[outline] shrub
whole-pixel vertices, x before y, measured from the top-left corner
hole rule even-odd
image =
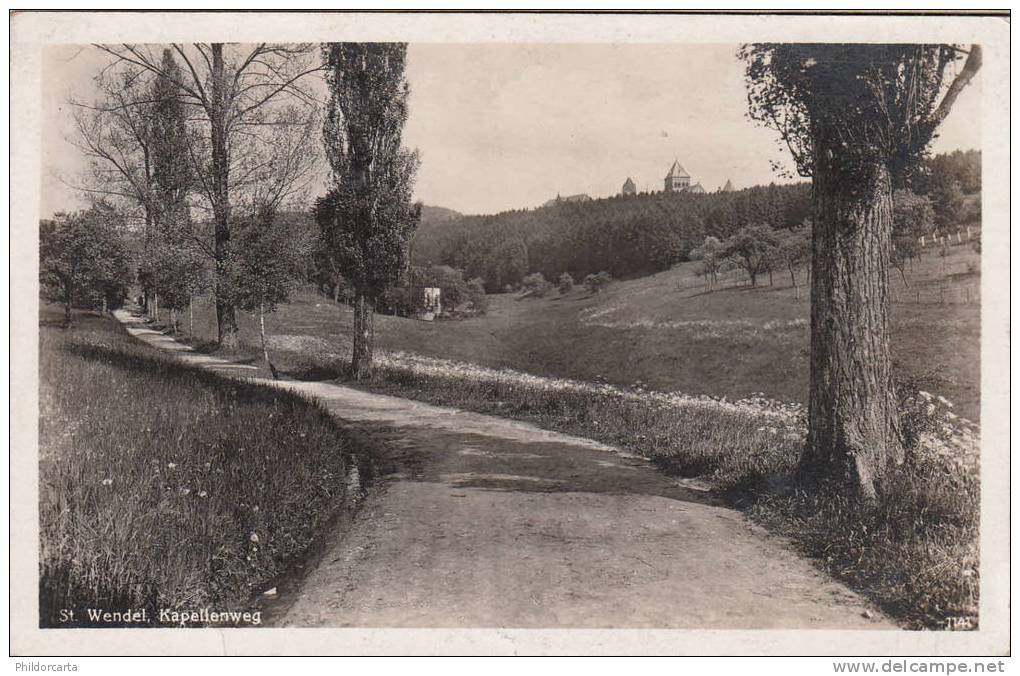
[[[574,284],[574,278],[567,272],[563,272],[558,279],[558,287],[561,294],[566,294],[573,290]]]
[[[612,280],[611,276],[607,271],[603,271],[596,274],[590,274],[585,277],[584,282],[586,289],[592,294],[599,294]]]
[[[477,314],[486,314],[488,309],[488,298],[484,288],[484,280],[479,277],[469,281],[467,284],[467,290],[468,300],[474,310]]]
[[[552,286],[539,271],[526,276],[522,281],[522,288],[528,296],[539,297],[544,297],[552,287]]]

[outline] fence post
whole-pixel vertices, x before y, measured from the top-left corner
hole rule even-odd
[[[916,301],[919,305],[920,301],[920,295],[919,291],[916,291]]]

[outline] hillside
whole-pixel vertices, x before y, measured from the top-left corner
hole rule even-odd
[[[451,221],[455,219],[463,217],[463,214],[454,210],[438,206],[422,205],[421,222],[422,225],[429,225]]]
[[[701,244],[708,234],[724,239],[746,224],[763,224],[775,229],[798,227],[810,214],[810,185],[800,184],[757,186],[739,191],[704,194],[680,193],[648,193],[583,201],[562,201],[551,206],[479,216],[466,216],[444,223],[442,228],[422,228],[413,242],[415,260],[424,263],[443,264],[464,270],[466,278],[482,277],[489,293],[517,287],[525,275],[538,271],[550,280],[567,271],[576,279],[605,270],[617,278],[657,273],[688,259],[692,249]]]
[[[376,316],[376,343],[379,348],[497,368],[510,368],[538,375],[736,398],[759,392],[783,401],[806,402],[808,369],[808,303],[802,289],[795,291],[788,275],[776,275],[774,287],[766,279],[758,289],[740,285],[737,274],[722,278],[719,288],[706,292],[695,263],[684,263],[651,276],[614,283],[594,297],[579,287],[563,297],[555,292],[543,299],[522,298],[515,294],[491,295],[488,315],[459,321],[426,322],[382,315]],[[974,419],[980,416],[980,256],[967,242],[951,247],[943,259],[930,248],[905,271],[909,286],[904,286],[898,274],[892,280],[894,357],[899,375],[924,381],[924,387],[956,402],[958,414]],[[351,312],[313,293],[302,293],[267,318],[267,328],[277,349],[302,351],[300,363],[328,378],[341,366],[336,359],[350,348]],[[195,315],[204,338],[216,335],[213,309],[205,303]],[[242,321],[242,340],[257,346],[256,322]]]

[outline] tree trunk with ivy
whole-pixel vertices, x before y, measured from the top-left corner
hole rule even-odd
[[[904,452],[900,438],[889,335],[889,264],[892,247],[892,194],[890,170],[879,160],[849,173],[841,167],[834,147],[820,140],[815,149],[814,198],[815,215],[812,248],[809,428],[808,443],[801,462],[801,471],[813,479],[835,479],[843,486],[852,486],[863,500],[874,500],[890,470],[903,460]]]

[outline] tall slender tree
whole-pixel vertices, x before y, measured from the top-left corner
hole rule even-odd
[[[806,479],[832,479],[866,501],[876,499],[884,478],[904,457],[892,378],[889,332],[888,278],[892,245],[892,190],[917,167],[937,129],[981,65],[981,46],[842,44],[752,44],[740,48],[745,64],[751,117],[779,131],[801,174],[812,177],[814,208],[812,249],[809,438],[800,464]],[[952,78],[950,67],[965,56],[965,62]]]
[[[417,153],[401,147],[402,131],[407,118],[409,88],[405,77],[406,43],[331,43],[322,47],[330,98],[324,129],[324,143],[332,174],[332,189],[316,204],[316,217],[322,229],[324,242],[355,289],[353,347],[350,375],[357,380],[369,375],[373,358],[373,313],[377,296],[395,282],[406,265],[410,239],[420,219],[421,205],[412,203],[413,183],[418,164]]]

